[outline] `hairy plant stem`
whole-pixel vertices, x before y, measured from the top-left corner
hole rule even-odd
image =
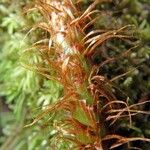
[[[49,65],[52,65],[52,63],[56,66],[56,70],[57,74],[55,78],[64,86],[64,97],[61,99],[65,99],[64,102],[58,101],[58,105],[64,109],[64,110],[69,111],[70,116],[67,115],[65,120],[68,122],[69,119],[68,127],[70,126],[67,130],[62,130],[64,135],[74,135],[70,140],[76,141],[75,143],[80,147],[94,148],[98,150],[103,150],[101,140],[101,134],[102,130],[101,125],[99,122],[99,114],[97,102],[93,99],[91,94],[87,87],[89,86],[88,79],[90,76],[91,68],[87,68],[87,63],[85,57],[81,53],[86,49],[82,40],[85,36],[82,30],[82,26],[86,25],[82,20],[88,19],[88,14],[94,7],[99,1],[95,1],[85,12],[85,13],[77,18],[76,16],[78,13],[74,5],[71,0],[70,1],[64,0],[65,1],[56,0],[44,1],[46,2],[37,1],[35,5],[45,17],[46,21],[39,24],[37,26],[44,29],[50,33],[50,37],[48,45],[49,56],[44,57],[48,62]],[[52,49],[56,50],[55,51],[55,63],[51,62],[48,57],[49,57]],[[67,95],[71,95],[71,97],[65,98]],[[76,131],[78,126],[81,130]],[[87,143],[86,138],[90,138]],[[41,71],[40,73],[44,75]],[[35,119],[37,120],[33,122],[35,122],[39,119]],[[72,128],[71,131],[69,128]]]
[[[67,2],[68,1],[53,1],[49,3],[51,4],[50,5],[56,9],[60,10],[58,11],[53,11],[50,15],[50,20],[52,27],[52,31],[49,46],[51,46],[51,43],[54,42],[58,47],[62,51],[60,55],[61,59],[64,63],[62,64],[62,70],[64,69],[64,66],[63,65],[66,65],[65,67],[67,67],[67,63],[69,64],[69,60],[71,56],[78,55],[80,55],[80,49],[77,47],[76,46],[75,42],[79,41],[79,40],[81,36],[79,29],[76,26],[70,27],[70,21],[75,19],[72,12],[71,7],[68,7]],[[68,78],[74,78],[74,81],[73,81],[77,89],[83,85],[85,81],[84,79],[80,80],[76,79],[75,75],[79,73],[75,73],[73,77],[72,76],[68,76]],[[101,142],[101,138],[98,136],[97,143],[95,144],[95,148],[98,150],[103,150]],[[100,124],[97,124],[97,131],[96,131],[98,135],[100,134],[102,129],[100,126]],[[71,42],[66,38],[69,34],[72,40],[73,39]],[[76,66],[74,65],[72,65],[72,70],[76,71]],[[82,72],[84,73],[84,68],[82,68]],[[68,14],[70,18],[69,20],[68,18]],[[87,107],[89,107],[88,104]],[[96,113],[98,112],[94,112]],[[98,114],[94,114],[96,115]]]

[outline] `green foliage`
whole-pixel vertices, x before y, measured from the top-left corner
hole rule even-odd
[[[52,81],[48,81],[42,78],[34,72],[27,69],[21,66],[20,59],[21,54],[30,44],[33,39],[25,38],[26,35],[20,31],[26,26],[26,21],[22,15],[20,10],[23,10],[23,5],[27,3],[22,1],[16,5],[15,1],[6,2],[1,3],[0,8],[0,27],[1,25],[0,33],[1,37],[0,42],[0,93],[1,99],[0,108],[0,145],[3,144],[2,149],[13,150],[11,149],[19,150],[23,150],[29,149],[29,150],[46,148],[47,142],[45,142],[48,137],[48,132],[44,132],[43,130],[38,127],[33,127],[28,129],[23,127],[32,119],[34,113],[34,115],[38,114],[33,109],[44,106],[57,100],[61,93],[60,86],[56,83]],[[32,17],[29,17],[31,21],[29,22],[33,22]]]
[[[108,11],[108,14],[104,13],[101,18],[99,22],[95,24],[95,27],[103,29],[120,27],[126,24],[130,24],[136,26],[128,31],[140,40],[134,43],[138,46],[130,51],[126,57],[119,58],[113,62],[111,61],[103,66],[101,73],[108,77],[109,79],[125,73],[125,72],[129,72],[126,75],[122,76],[116,80],[113,81],[113,83],[128,95],[132,100],[137,102],[140,99],[148,95],[149,95],[149,80],[150,82],[149,75],[149,48],[150,48],[149,41],[149,35],[150,27],[149,14],[150,16],[149,7],[150,9],[149,1],[139,0],[122,0],[124,1],[114,0],[113,6],[109,4],[101,6],[101,9]],[[111,56],[117,56],[115,55],[123,52],[128,49],[128,41],[126,44],[113,40],[108,42],[102,46],[101,58],[95,57],[93,59],[95,63],[95,61],[100,62],[103,60],[105,60]],[[134,38],[133,41],[137,41]],[[108,48],[110,50],[104,50]]]
[[[110,62],[103,67],[101,73],[108,77],[109,79],[125,73],[125,72],[129,72],[123,76],[118,77],[118,79],[113,81],[114,85],[114,90],[118,98],[122,98],[124,93],[130,97],[129,103],[133,104],[138,102],[145,101],[149,100],[150,92],[150,73],[149,69],[150,65],[149,61],[150,57],[149,51],[150,47],[149,41],[150,23],[150,18],[149,20],[150,12],[150,0],[121,0],[123,1],[115,0],[113,10],[111,5],[104,6],[103,10],[107,10],[110,12],[105,19],[101,27],[105,28],[105,29],[109,26],[121,26],[124,24],[132,24],[136,26],[136,28],[134,36],[140,39],[138,46],[134,49],[125,57],[117,60],[113,63]],[[134,128],[131,129],[130,134],[137,135],[137,136],[142,135],[140,136],[150,137],[149,130],[150,132],[150,127],[145,125],[150,123],[149,116],[135,117]],[[125,49],[129,48],[121,43],[113,41],[114,42],[108,42],[102,47],[105,51],[106,47],[107,47],[116,52],[121,52]],[[111,52],[107,51],[108,52],[102,53],[103,59],[109,56]],[[145,150],[149,150],[149,144],[144,144],[146,145],[140,146]],[[149,104],[145,104],[142,108],[144,110],[149,110]],[[116,90],[115,86],[120,88],[120,90]],[[111,18],[111,22],[108,21],[107,18]],[[105,23],[107,26],[103,26]]]

